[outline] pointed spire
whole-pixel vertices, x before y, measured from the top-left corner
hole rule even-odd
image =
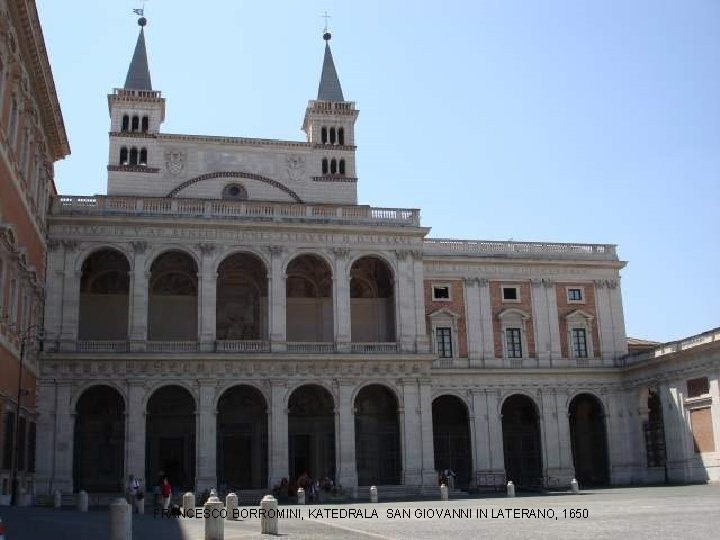
[[[144,27],[147,23],[146,18],[142,17],[138,21],[138,25],[141,27],[132,59],[128,71],[124,87],[125,89],[142,90],[152,90],[152,86],[147,57],[144,34]]]
[[[317,101],[326,101],[341,102],[345,101],[343,95],[340,83],[335,67],[331,50],[329,46],[329,42],[331,38],[331,34],[326,31],[323,37],[326,43],[324,58],[320,82],[318,90]]]

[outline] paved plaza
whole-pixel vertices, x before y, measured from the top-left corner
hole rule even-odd
[[[512,499],[501,497],[484,497],[445,502],[425,501],[325,506],[286,506],[280,508],[298,510],[302,518],[281,519],[279,525],[280,537],[290,539],[407,539],[464,538],[513,539],[536,538],[622,539],[715,537],[720,526],[720,486],[684,486],[680,487],[625,488],[584,491],[579,495],[569,494],[522,496]],[[85,514],[69,509],[0,507],[0,514],[6,526],[6,540],[98,540],[108,538],[108,509],[96,508]],[[152,510],[143,516],[133,516],[133,540],[200,540],[204,538],[202,519],[162,519],[154,517]],[[261,538],[259,518],[250,518],[226,523],[225,540]],[[342,517],[336,514],[352,509],[369,517]],[[410,517],[391,518],[388,513],[401,516],[409,511]],[[378,517],[370,517],[374,509]]]

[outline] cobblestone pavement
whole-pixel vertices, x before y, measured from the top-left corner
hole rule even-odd
[[[366,539],[418,540],[442,538],[463,539],[555,539],[559,538],[628,540],[652,538],[713,538],[720,529],[720,486],[684,486],[680,487],[625,488],[583,491],[580,495],[569,494],[522,496],[512,499],[501,497],[481,497],[446,502],[428,501],[322,506],[282,506],[281,509],[298,511],[301,518],[286,518],[279,521],[279,534],[284,539]],[[105,540],[108,536],[108,512],[106,508],[96,508],[87,513],[66,509],[0,507],[0,515],[6,527],[5,540]],[[133,515],[133,540],[202,540],[204,536],[202,519],[157,518],[149,507],[145,516]],[[272,538],[260,534],[260,520],[254,516],[242,520],[225,522],[225,540]],[[341,515],[352,510],[368,517]],[[248,512],[253,507],[240,507]]]

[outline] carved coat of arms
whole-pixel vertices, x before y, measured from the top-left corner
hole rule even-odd
[[[293,182],[299,181],[303,176],[305,172],[305,161],[303,157],[298,155],[290,155],[286,157],[286,167],[287,171],[288,179]]]
[[[185,166],[186,160],[186,153],[178,150],[169,150],[165,152],[165,162],[167,171],[173,176],[178,176],[183,170]]]

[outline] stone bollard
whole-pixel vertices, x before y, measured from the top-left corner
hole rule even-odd
[[[375,486],[371,486],[370,489],[370,502],[373,503],[378,503],[378,494],[377,487]]]
[[[204,507],[205,515],[204,519],[205,540],[224,540],[224,533],[223,504],[213,490],[211,496],[205,504]]]
[[[305,505],[306,503],[305,490],[302,487],[298,488],[297,493],[298,505]]]
[[[265,495],[261,501],[261,509],[265,511],[265,512],[261,514],[261,534],[271,534],[278,535],[278,515],[277,517],[278,504],[277,500],[271,495]]]
[[[440,496],[442,501],[447,501],[449,498],[449,489],[447,485],[443,484],[440,487]]]
[[[145,504],[144,496],[143,498],[136,498],[136,499],[134,503],[137,514],[142,515],[144,514]]]
[[[237,509],[238,507],[238,498],[237,494],[233,493],[229,493],[226,497],[226,502],[225,504],[227,513],[226,518],[228,520],[235,520],[236,518]]]
[[[76,506],[77,510],[81,512],[88,512],[88,494],[83,489],[77,494]]]
[[[19,507],[26,507],[30,505],[29,496],[29,494],[27,493],[25,488],[19,488],[18,493],[18,501],[17,503]]]
[[[53,507],[56,508],[61,508],[62,504],[62,494],[60,490],[56,490],[54,493],[53,500]]]
[[[109,540],[130,540],[132,537],[131,523],[132,525],[132,515],[130,507],[124,498],[117,498],[109,505],[109,521],[110,529]]]
[[[572,493],[577,494],[579,493],[579,486],[578,481],[574,478],[573,478],[570,485]]]
[[[188,492],[183,495],[182,504],[183,510],[187,511],[189,509],[195,509],[195,496],[193,492]]]
[[[515,497],[515,487],[512,481],[508,481],[507,486],[507,496],[510,497]]]

